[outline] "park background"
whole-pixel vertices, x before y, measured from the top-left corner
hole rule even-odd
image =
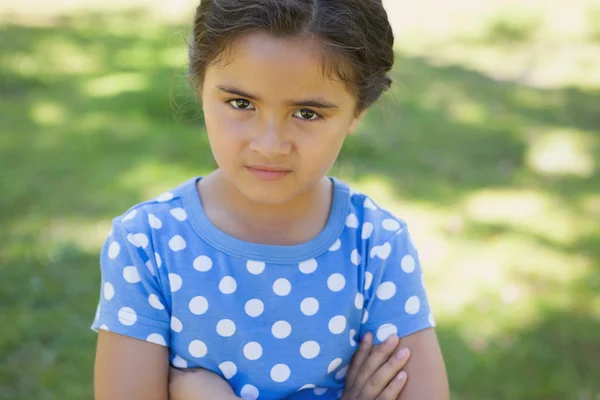
[[[453,400],[599,400],[600,392],[600,2],[568,0],[386,0],[396,36],[397,54],[393,88],[367,116],[356,135],[348,139],[333,173],[372,195],[378,202],[408,221],[418,246],[450,380]],[[98,254],[112,219],[133,204],[151,198],[194,175],[206,174],[214,167],[198,104],[186,82],[186,44],[195,5],[191,0],[148,1],[134,0],[1,0],[0,13],[0,400],[91,399],[95,334],[90,330],[99,294]]]

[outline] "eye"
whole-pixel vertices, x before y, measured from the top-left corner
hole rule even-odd
[[[322,118],[322,116],[314,111],[313,111],[309,109],[302,109],[293,114],[303,120],[310,121]]]
[[[234,99],[226,101],[235,109],[242,110],[245,110],[254,109],[254,107],[251,102],[245,99]]]

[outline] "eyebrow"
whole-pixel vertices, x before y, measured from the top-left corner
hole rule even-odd
[[[309,107],[324,109],[328,109],[337,108],[339,107],[335,104],[325,100],[323,98],[317,97],[317,98],[298,100],[300,101],[288,101],[285,103],[292,106]],[[217,88],[222,91],[230,94],[235,95],[242,97],[247,98],[254,101],[261,102],[261,99],[257,96],[248,93],[243,91],[237,87],[232,85],[218,85]]]

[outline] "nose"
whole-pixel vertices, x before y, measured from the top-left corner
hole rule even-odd
[[[280,156],[284,156],[290,153],[291,149],[291,143],[285,139],[282,133],[283,129],[278,124],[270,123],[258,132],[260,133],[253,136],[249,146],[251,150],[261,154],[264,158],[275,158]]]

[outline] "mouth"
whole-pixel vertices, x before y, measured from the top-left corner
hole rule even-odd
[[[282,179],[292,172],[290,169],[282,167],[274,166],[252,165],[247,165],[246,168],[249,172],[259,179],[265,181],[273,181]]]

